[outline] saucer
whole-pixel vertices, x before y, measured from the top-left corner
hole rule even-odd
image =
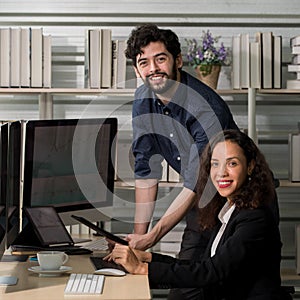
[[[58,276],[62,274],[72,270],[72,267],[65,266],[61,266],[60,269],[56,270],[45,270],[40,268],[42,267],[38,266],[34,266],[27,269],[32,272],[37,273],[42,277]]]

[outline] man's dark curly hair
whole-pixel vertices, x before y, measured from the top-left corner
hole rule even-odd
[[[137,55],[142,54],[142,49],[146,46],[151,42],[161,42],[165,45],[167,50],[171,53],[174,59],[174,61],[181,52],[181,46],[177,35],[172,31],[168,29],[162,29],[158,28],[155,24],[146,24],[136,27],[131,33],[127,41],[127,48],[125,52],[126,57],[132,60],[134,66],[136,67],[136,59]]]
[[[251,174],[241,188],[237,194],[233,196],[231,200],[235,203],[237,209],[253,209],[271,202],[275,200],[276,196],[272,173],[262,153],[255,144],[252,139],[242,132],[237,130],[225,130],[214,137],[206,146],[202,153],[201,158],[199,176],[197,186],[198,200],[200,198],[208,184],[211,191],[213,189],[215,196],[211,199],[205,199],[206,201],[210,200],[207,205],[199,210],[200,216],[200,224],[202,228],[210,228],[216,224],[218,212],[224,204],[226,200],[217,192],[210,179],[211,159],[214,148],[219,142],[228,141],[236,144],[242,149],[248,164],[254,159],[255,165]]]

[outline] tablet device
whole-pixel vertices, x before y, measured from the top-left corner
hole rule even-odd
[[[74,215],[70,216],[75,219],[85,225],[97,232],[98,234],[103,236],[119,244],[126,245],[128,245],[128,241],[125,240],[97,226],[83,217]]]
[[[74,243],[70,235],[59,216],[54,207],[50,206],[39,206],[35,207],[23,207],[25,214],[32,226],[34,231],[40,242],[42,247],[48,247],[60,245],[67,245],[74,246]]]

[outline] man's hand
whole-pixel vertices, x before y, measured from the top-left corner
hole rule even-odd
[[[150,233],[146,233],[148,234],[129,234],[126,239],[129,243],[130,247],[140,250],[145,250],[153,246],[154,241],[153,241]]]

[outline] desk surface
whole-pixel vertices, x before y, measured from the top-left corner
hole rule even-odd
[[[78,296],[64,296],[64,289],[70,274],[64,274],[58,277],[39,277],[38,274],[28,271],[28,268],[38,264],[34,262],[26,261],[28,262],[0,262],[0,276],[5,275],[13,275],[18,277],[18,283],[14,286],[0,286],[0,299],[3,300],[19,300],[17,299],[28,300],[36,299],[43,300],[54,300],[75,298]],[[95,297],[99,299],[116,300],[120,299],[131,300],[147,300],[151,299],[147,275],[129,275],[129,274],[123,277],[106,277],[104,285],[103,294],[99,296],[80,296],[80,300],[92,299]],[[65,264],[73,268],[71,272],[76,273],[93,273],[94,269],[89,259],[89,255],[80,255],[78,256],[69,256],[69,261]]]

